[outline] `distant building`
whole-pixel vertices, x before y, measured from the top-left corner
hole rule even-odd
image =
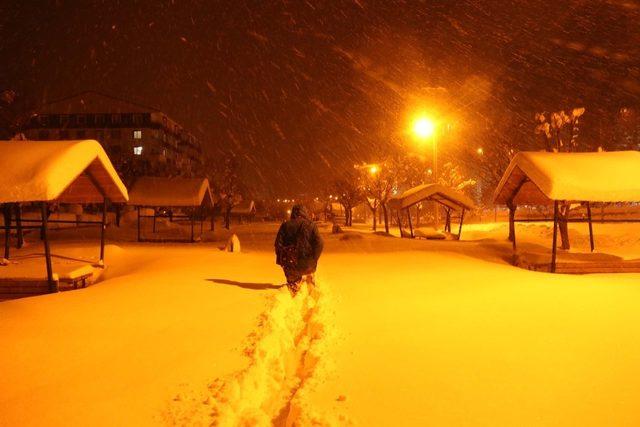
[[[25,126],[23,132],[29,140],[49,140],[94,139],[101,143],[114,165],[127,181],[141,175],[175,176],[192,176],[202,173],[203,158],[201,142],[162,112],[154,108],[122,100],[95,92],[86,92],[43,105],[30,119]]]

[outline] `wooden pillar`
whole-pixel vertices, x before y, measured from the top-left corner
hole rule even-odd
[[[463,208],[461,212],[461,214],[459,226],[458,236],[458,240],[460,240],[461,235],[461,231],[464,219],[465,213],[465,208]]]
[[[592,253],[595,249],[593,232],[592,221],[592,214],[590,204],[590,202],[587,202],[587,213],[589,230],[590,244],[590,248]]]
[[[102,212],[101,229],[100,253],[99,264],[104,267],[105,238],[106,228],[107,203],[107,199],[105,197],[103,200]]]
[[[411,238],[414,238],[414,234],[412,222],[410,208],[407,208],[406,210],[408,218],[408,221],[410,229],[410,234]]]
[[[24,245],[24,236],[21,217],[22,217],[21,204],[17,202],[15,206],[16,214],[17,237],[17,248],[22,248]]]
[[[156,233],[156,208],[154,208],[153,213],[153,221],[152,232],[155,233]]]
[[[451,210],[450,208],[446,208],[445,211],[445,232],[451,232]]]
[[[515,252],[516,250],[516,242],[515,221],[515,217],[516,207],[517,207],[513,202],[509,202],[507,205],[509,210],[509,238],[512,242],[513,251]]]
[[[194,240],[194,234],[195,216],[195,210],[194,208],[191,214],[191,236],[190,240],[193,244]]]
[[[138,206],[136,207],[137,211],[137,241],[140,242],[141,240],[141,221],[140,206]]]
[[[551,267],[551,273],[555,273],[556,269],[557,247],[557,243],[558,221],[558,201],[554,201],[554,215],[553,238],[552,254]]]
[[[205,213],[203,206],[200,206],[199,210],[200,222],[200,234],[202,238],[203,230],[203,225],[204,221]]]
[[[45,213],[48,220],[49,212],[49,208],[48,204],[45,204]],[[40,231],[40,239],[43,240],[44,240],[44,230],[41,226]]]
[[[403,231],[401,219],[400,210],[396,210],[396,216],[399,230],[401,239],[403,236]]]
[[[4,258],[8,260],[10,256],[10,249],[11,215],[11,205],[8,203],[3,204],[4,227],[5,235]]]
[[[49,288],[50,292],[57,292],[58,290],[53,278],[53,274],[51,256],[49,241],[48,236],[48,207],[46,202],[42,202],[41,208],[42,224],[42,234],[44,246],[45,255],[45,259],[47,274],[47,279],[49,284]]]

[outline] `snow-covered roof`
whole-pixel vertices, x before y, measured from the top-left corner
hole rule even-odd
[[[474,209],[475,205],[470,198],[458,190],[438,184],[423,184],[410,189],[399,195],[392,197],[389,202],[389,206],[394,209],[405,209],[425,200],[432,200],[437,201],[451,208],[458,210],[462,208],[469,210]]]
[[[231,214],[238,215],[249,215],[255,213],[255,204],[253,200],[249,200],[251,201],[243,202],[233,207],[231,211]]]
[[[210,207],[214,204],[210,189],[208,179],[204,178],[177,178],[155,177],[140,177],[135,182],[130,191],[130,195],[129,204],[136,206],[147,206],[151,207],[160,206],[172,207],[189,206],[199,206],[203,204]]]
[[[38,110],[38,114],[67,114],[80,113],[87,114],[124,113],[135,113],[160,112],[157,108],[140,104],[133,102],[124,100],[105,94],[93,91],[87,91],[57,100],[55,100],[41,106]]]
[[[105,196],[113,202],[126,202],[128,198],[127,190],[100,144],[94,140],[81,140],[79,141],[0,141],[0,203],[43,201],[56,201],[70,203],[92,203],[101,202]]]
[[[512,200],[516,204],[548,204],[555,200],[569,201],[622,202],[640,201],[640,152],[632,151],[619,151],[615,152],[561,153],[539,152],[519,152],[512,160],[505,172],[494,194],[494,204],[504,204]]]

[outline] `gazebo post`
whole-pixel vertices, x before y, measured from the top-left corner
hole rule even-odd
[[[551,268],[551,272],[555,274],[556,268],[557,246],[557,241],[558,219],[558,202],[557,199],[554,203],[554,217],[553,240],[552,253]]]
[[[3,205],[4,225],[5,237],[4,258],[8,260],[10,256],[10,241],[11,219],[11,215],[10,204],[6,203]]]
[[[200,234],[202,237],[203,231],[204,215],[204,207],[201,205],[199,209],[200,225]]]
[[[56,292],[57,288],[54,282],[53,277],[52,265],[50,248],[48,236],[48,207],[46,202],[42,202],[41,206],[42,224],[42,234],[44,246],[45,255],[45,259],[47,274],[47,279],[49,284],[49,288],[50,292]]]
[[[589,230],[590,244],[591,252],[593,252],[595,248],[594,244],[594,240],[592,222],[592,214],[590,204],[590,202],[587,202],[587,210],[588,222]]]
[[[400,210],[396,210],[396,216],[401,239],[403,236],[403,232],[401,219]]]
[[[406,210],[408,218],[409,228],[410,226],[410,232],[411,238],[414,238],[414,234],[412,222],[411,216],[410,207],[407,207]]]
[[[513,243],[513,248],[515,252],[516,246],[515,223],[515,213],[517,206],[513,203],[513,199],[507,203],[507,204],[509,211],[509,236]]]
[[[100,253],[99,264],[100,266],[104,266],[105,239],[106,227],[107,203],[107,199],[105,196],[103,199],[101,229]]]
[[[461,212],[461,216],[459,226],[458,236],[458,240],[460,240],[462,227],[465,214],[465,208],[463,207]]]
[[[140,242],[141,240],[141,225],[140,223],[141,219],[140,210],[140,206],[138,206],[136,207],[137,211],[137,241]]]
[[[16,215],[17,237],[17,248],[22,248],[24,245],[24,235],[22,225],[22,220],[21,218],[22,214],[21,209],[21,205],[20,203],[16,203],[15,208],[16,206]]]
[[[195,209],[194,209],[191,214],[191,238],[190,240],[192,244],[194,241],[194,231],[195,213]]]

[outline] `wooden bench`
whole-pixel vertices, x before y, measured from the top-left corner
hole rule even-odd
[[[556,264],[556,273],[567,274],[586,274],[609,273],[640,273],[640,260],[625,260],[615,256],[604,254],[569,254],[564,257],[574,258],[568,261],[566,260],[558,260]],[[518,256],[515,260],[515,265],[532,271],[547,272],[551,272],[551,264],[546,255],[535,254],[531,255]]]
[[[72,285],[74,289],[77,289],[79,284],[83,288],[92,283],[93,276],[94,272],[92,267],[89,265],[85,265],[83,266],[67,272],[61,273],[59,277],[59,282]]]

